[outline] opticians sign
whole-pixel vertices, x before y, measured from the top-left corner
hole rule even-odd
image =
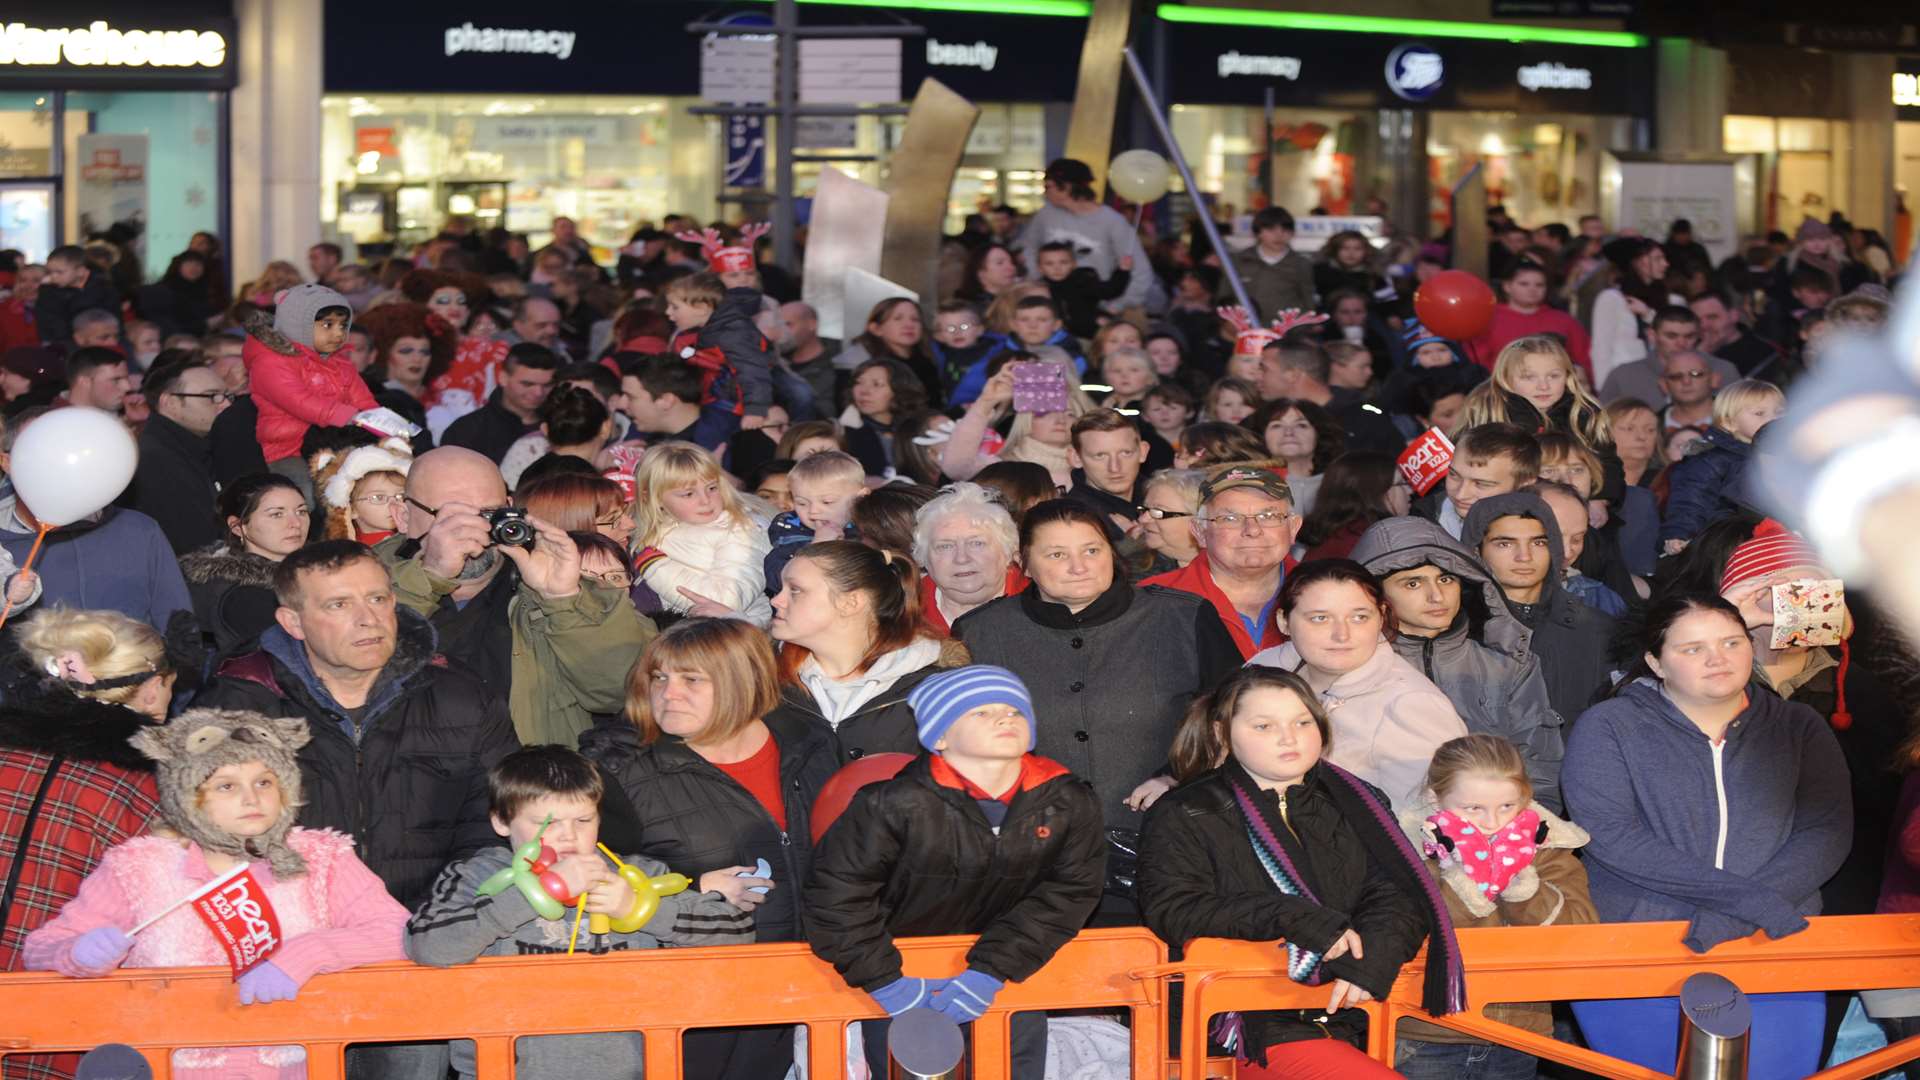
[[[1516,76],[1518,84],[1527,91],[1536,92],[1544,89],[1567,90],[1591,90],[1593,85],[1592,71],[1585,68],[1571,67],[1555,62],[1535,64],[1519,67]]]
[[[231,49],[235,39],[232,19],[209,18],[194,26],[125,26],[100,18],[79,26],[38,25],[20,21],[0,23],[0,82],[33,80],[40,86],[68,87],[118,85],[141,81],[200,86],[231,87],[235,75]]]
[[[1891,78],[1891,98],[1898,119],[1904,121],[1920,120],[1920,58],[1901,57],[1896,60],[1896,69]]]

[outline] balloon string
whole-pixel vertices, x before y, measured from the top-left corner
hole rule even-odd
[[[38,533],[24,565],[16,573],[26,573],[32,569],[42,548],[45,539],[53,527],[44,523],[39,526]],[[4,627],[13,606],[10,588],[4,606],[0,608],[0,627]]]
[[[570,938],[568,950],[566,955],[570,956],[574,954],[580,930],[581,921],[587,897],[584,893],[579,899],[576,905],[576,913]]]

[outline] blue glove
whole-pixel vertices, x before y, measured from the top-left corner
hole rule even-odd
[[[990,1007],[997,994],[1004,986],[1004,982],[971,967],[944,984],[932,998],[931,1007],[962,1025],[976,1020]]]
[[[130,951],[134,940],[118,928],[109,926],[91,930],[76,939],[71,949],[70,958],[74,966],[93,974],[104,974],[117,968]]]
[[[944,986],[944,980],[902,977],[893,982],[869,992],[869,996],[891,1017],[896,1017],[910,1009],[917,1007],[929,1007],[936,994]]]
[[[246,972],[237,981],[240,1004],[260,1004],[294,999],[301,985],[270,961],[265,961]]]

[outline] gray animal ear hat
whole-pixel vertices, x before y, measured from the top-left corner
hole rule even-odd
[[[306,871],[304,859],[285,842],[303,801],[296,751],[311,739],[306,721],[297,718],[275,719],[250,711],[199,708],[187,710],[166,724],[146,727],[128,741],[155,762],[163,817],[172,830],[207,849],[245,860],[266,859],[278,879],[298,876]],[[226,765],[260,762],[277,776],[283,796],[282,815],[266,833],[244,840],[215,828],[199,806],[200,788],[214,772]]]

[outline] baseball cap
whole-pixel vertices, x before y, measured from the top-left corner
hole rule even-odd
[[[1209,478],[1200,488],[1200,501],[1203,505],[1217,495],[1227,491],[1239,489],[1256,489],[1274,498],[1293,502],[1290,487],[1283,478],[1269,469],[1248,465],[1230,467]]]

